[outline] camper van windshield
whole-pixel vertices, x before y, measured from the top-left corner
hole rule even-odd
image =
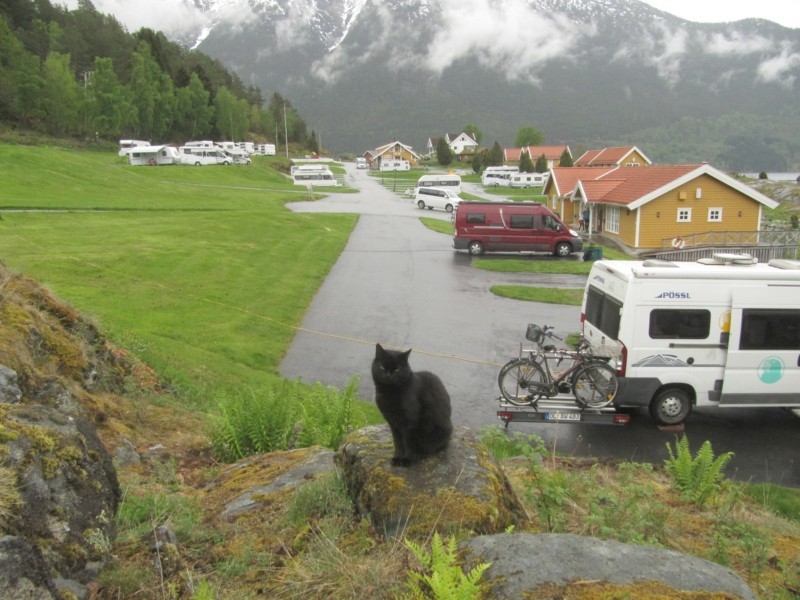
[[[586,320],[613,340],[618,340],[620,319],[621,315],[622,305],[619,301],[605,294],[593,286],[589,286],[586,303],[585,316]]]

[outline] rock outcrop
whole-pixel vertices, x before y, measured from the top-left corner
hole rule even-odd
[[[388,426],[372,426],[351,433],[345,440],[335,458],[358,512],[371,520],[376,530],[388,536],[424,537],[436,530],[443,532],[459,530],[480,534],[502,532],[510,526],[518,526],[527,520],[524,509],[516,497],[503,471],[471,431],[464,428],[456,428],[447,449],[443,452],[407,467],[391,466],[393,444]]]
[[[59,598],[59,590],[66,590],[70,596],[81,596],[86,585],[109,560],[114,534],[114,518],[121,496],[115,468],[95,428],[99,414],[88,413],[84,405],[92,405],[94,392],[121,391],[126,367],[110,349],[96,328],[29,278],[15,276],[0,267],[0,419],[0,528],[5,536],[0,541],[0,596],[7,598]]]
[[[755,600],[755,595],[735,572],[716,563],[664,549],[646,546],[630,545],[614,541],[568,534],[527,534],[521,533],[474,537],[463,542],[459,547],[466,554],[468,568],[480,563],[492,563],[484,575],[484,581],[493,582],[491,597],[497,600],[540,597],[536,592],[547,586],[563,587],[575,582],[612,583],[626,585],[660,582],[659,589],[670,588],[670,595],[677,597],[681,591],[718,593],[727,598]]]

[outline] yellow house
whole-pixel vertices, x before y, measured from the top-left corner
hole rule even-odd
[[[377,148],[372,152],[372,161],[377,169],[382,160],[407,160],[411,166],[416,166],[419,161],[419,156],[413,151],[412,147],[404,144],[398,141],[394,141]]]
[[[572,194],[580,180],[595,180],[615,169],[607,167],[558,167],[550,170],[550,175],[541,193],[546,196],[548,205],[564,222],[574,224],[577,229],[581,213],[584,209],[581,198],[573,198]]]
[[[776,208],[778,203],[708,164],[696,165],[651,166],[645,169],[633,167],[602,169],[583,174],[577,179],[574,174],[567,177],[563,169],[554,169],[548,182],[549,200],[563,218],[573,219],[564,211],[589,210],[588,233],[600,233],[633,249],[662,248],[685,243],[691,236],[729,232],[757,232],[760,228],[763,207]],[[569,179],[577,182],[569,193],[556,197],[555,190],[562,189]],[[562,177],[561,186],[555,180]]]

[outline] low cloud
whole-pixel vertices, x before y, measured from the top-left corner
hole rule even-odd
[[[679,80],[683,61],[687,54],[689,42],[689,35],[684,29],[673,29],[662,23],[655,23],[648,33],[640,29],[640,35],[635,37],[636,41],[636,46],[623,46],[617,52],[614,58],[616,60],[640,61],[646,65],[655,68],[659,76],[669,84],[674,85]]]
[[[130,31],[134,32],[144,27],[164,32],[168,35],[182,34],[201,29],[209,20],[196,7],[180,0],[138,0],[134,3],[127,0],[93,0],[93,4],[99,12],[112,15]],[[69,9],[78,9],[78,0],[66,0],[61,3]]]
[[[792,88],[800,71],[800,54],[788,43],[784,43],[780,53],[776,56],[762,62],[758,68],[758,78],[762,81],[772,83],[777,83]]]
[[[718,33],[711,36],[709,41],[704,47],[704,52],[708,54],[723,56],[742,56],[767,52],[774,49],[774,43],[770,40],[761,36],[747,36],[738,31],[734,31],[730,33]]]
[[[442,12],[441,28],[437,31],[424,59],[424,64],[435,73],[440,73],[463,58],[474,57],[483,67],[500,70],[509,80],[526,80],[537,82],[537,72],[550,60],[569,57],[571,48],[579,38],[592,33],[591,26],[578,24],[560,15],[552,16],[536,11],[525,0],[508,0],[504,2],[488,3],[484,0],[442,0],[440,5]]]

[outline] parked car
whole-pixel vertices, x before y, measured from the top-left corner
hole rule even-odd
[[[414,196],[414,200],[420,209],[427,209],[431,210],[435,208],[442,209],[450,213],[458,206],[461,200],[457,193],[449,190],[421,187],[416,189]]]

